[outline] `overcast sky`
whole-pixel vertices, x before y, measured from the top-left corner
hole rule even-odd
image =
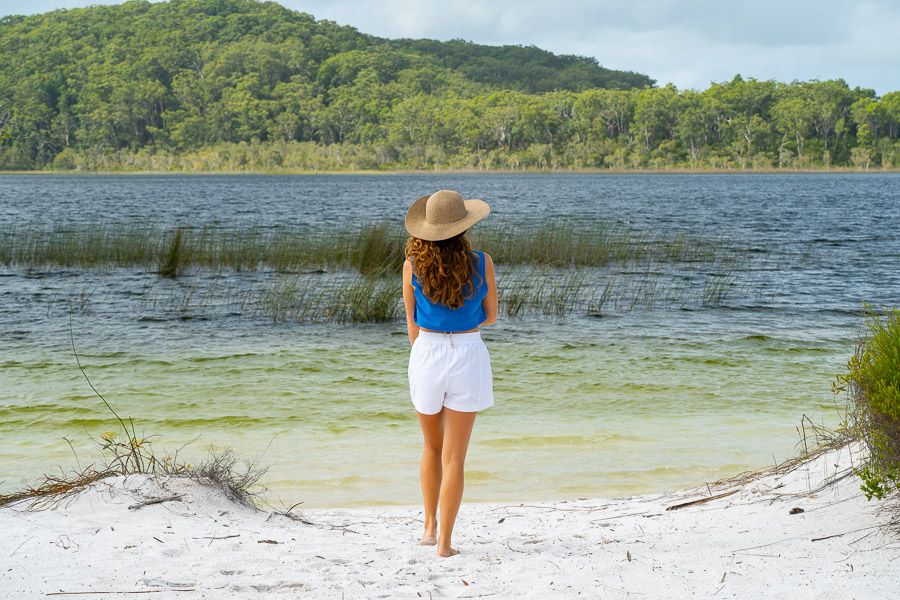
[[[487,44],[531,44],[558,53],[592,56],[606,67],[636,71],[650,75],[661,85],[672,82],[680,88],[706,89],[711,81],[730,80],[735,73],[759,79],[796,80],[843,78],[849,85],[874,88],[879,95],[900,88],[900,0],[579,0],[280,0],[281,4],[382,37],[429,38],[443,40],[459,38]],[[97,4],[116,4],[117,0],[0,0],[0,14],[32,13]]]

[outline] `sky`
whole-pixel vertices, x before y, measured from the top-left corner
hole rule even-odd
[[[383,37],[431,38],[440,40],[461,39],[491,45],[508,44],[534,45],[559,54],[575,54],[594,57],[605,67],[641,72],[657,80],[658,85],[672,83],[681,89],[706,89],[710,83],[729,80],[735,75],[783,81],[842,78],[850,85],[874,89],[880,95],[900,88],[900,0],[553,0],[280,0],[279,4]],[[37,13],[60,8],[72,8],[95,4],[117,4],[118,0],[0,0],[0,15]]]

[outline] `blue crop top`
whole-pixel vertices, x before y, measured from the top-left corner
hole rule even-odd
[[[480,251],[473,251],[476,256],[474,263],[477,274],[473,275],[472,283],[475,289],[473,296],[464,300],[464,304],[460,308],[452,309],[444,304],[431,302],[423,292],[415,274],[411,277],[416,301],[415,306],[414,319],[416,324],[427,329],[442,332],[455,332],[475,329],[487,318],[482,303],[487,291],[484,253]],[[471,291],[467,288],[464,292]]]

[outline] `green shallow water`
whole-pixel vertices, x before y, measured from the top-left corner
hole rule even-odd
[[[201,227],[324,230],[337,224],[401,219],[411,198],[438,189],[457,189],[465,196],[489,199],[496,223],[525,230],[556,217],[630,232],[643,240],[718,240],[739,252],[731,287],[717,287],[723,273],[706,265],[615,264],[591,272],[587,283],[616,282],[599,318],[582,305],[564,320],[534,317],[501,321],[485,334],[494,365],[496,405],[477,418],[468,461],[467,501],[518,501],[640,494],[696,485],[795,456],[802,417],[833,427],[841,418],[829,385],[853,351],[864,302],[878,308],[895,305],[900,294],[900,177],[896,174],[737,174],[733,175],[475,174],[436,173],[368,176],[5,176],[0,179],[0,228],[34,231],[98,225],[115,229]],[[76,369],[70,346],[68,313],[72,309],[75,339],[89,377],[123,416],[134,417],[139,433],[151,436],[159,453],[187,445],[180,455],[196,463],[210,446],[234,448],[240,456],[268,466],[269,501],[308,506],[344,506],[419,502],[420,434],[405,382],[408,348],[402,323],[356,326],[273,323],[247,299],[286,280],[273,271],[189,271],[171,280],[143,266],[89,269],[52,266],[0,266],[0,492],[15,489],[46,473],[97,463],[96,441],[117,425]],[[552,289],[558,269],[533,273]],[[497,262],[500,280],[512,266]]]
[[[516,501],[639,494],[697,485],[794,455],[801,416],[833,426],[840,418],[829,384],[853,347],[845,327],[826,328],[822,336],[777,331],[784,325],[726,313],[715,320],[688,315],[683,326],[673,325],[676,312],[558,322],[546,318],[502,323],[485,333],[494,369],[496,405],[478,417],[468,457],[467,501]],[[150,436],[158,453],[175,452],[193,463],[203,459],[209,447],[232,447],[240,457],[269,466],[265,481],[269,501],[310,507],[418,503],[419,429],[406,387],[407,344],[401,325],[324,325],[253,327],[239,335],[211,324],[194,324],[173,335],[170,326],[152,325],[115,339],[85,325],[75,322],[82,364],[94,384],[123,416],[134,418],[139,435]],[[96,443],[104,431],[117,431],[117,424],[77,371],[65,329],[59,327],[41,347],[23,341],[0,362],[0,461],[4,492],[33,481],[38,474],[99,462]],[[746,333],[757,328],[773,329],[766,335]]]

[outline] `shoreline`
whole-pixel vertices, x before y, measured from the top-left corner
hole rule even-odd
[[[191,597],[240,598],[261,592],[313,598],[372,597],[455,598],[488,596],[526,598],[607,596],[753,598],[890,597],[900,574],[900,538],[890,529],[878,502],[866,502],[852,469],[859,461],[863,447],[853,442],[819,451],[758,472],[739,474],[711,485],[653,495],[551,502],[462,504],[453,538],[462,555],[441,560],[432,547],[419,546],[421,506],[294,510],[290,514],[236,504],[221,489],[179,477],[118,476],[98,481],[57,507],[34,513],[20,504],[0,509],[0,525],[7,534],[0,540],[9,568],[0,572],[0,588],[15,594],[159,593],[153,597]]]
[[[181,170],[161,171],[131,170],[126,169],[89,171],[65,169],[13,170],[0,170],[0,175],[23,175],[46,176],[54,175],[129,176],[246,176],[351,175],[557,175],[625,175],[634,174],[683,175],[744,175],[817,174],[893,174],[900,173],[900,168],[880,169],[862,169],[847,167],[830,167],[824,168],[790,169],[710,169],[695,168],[635,169],[570,168],[550,169],[359,169],[333,170],[306,170],[298,169],[276,170],[235,170],[185,171]]]

